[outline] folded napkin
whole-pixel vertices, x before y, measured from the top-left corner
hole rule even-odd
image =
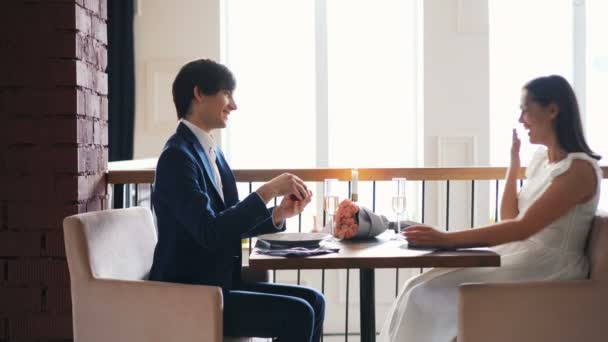
[[[282,248],[276,248],[276,246],[262,240],[258,240],[256,243],[254,252],[260,254],[273,256],[290,257],[303,257],[327,254],[332,253],[337,253],[339,250],[339,248],[334,248],[323,246],[318,247],[314,248],[298,247]]]

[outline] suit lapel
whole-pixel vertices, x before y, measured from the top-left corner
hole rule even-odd
[[[225,158],[220,148],[216,148],[217,164],[220,175],[221,176],[225,202],[228,206],[232,206],[238,202],[238,192],[234,175]]]
[[[212,185],[216,195],[221,202],[222,200],[219,188],[215,181],[211,167],[210,163],[204,150],[200,143],[196,137],[189,128],[182,123],[179,124],[177,132],[190,142],[194,149],[196,153],[195,154],[198,158],[198,160]],[[220,174],[222,177],[224,176]]]

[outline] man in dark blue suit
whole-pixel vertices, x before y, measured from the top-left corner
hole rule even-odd
[[[157,218],[159,238],[150,275],[150,280],[221,286],[224,294],[224,335],[232,336],[274,337],[287,342],[319,342],[324,316],[324,297],[318,292],[306,287],[264,283],[247,284],[241,282],[241,239],[265,233],[285,231],[285,219],[301,213],[310,201],[312,194],[301,179],[291,174],[283,174],[271,180],[243,199],[239,200],[234,176],[221,151],[214,143],[210,130],[225,128],[230,112],[237,109],[233,96],[236,82],[232,74],[226,67],[211,60],[196,60],[182,67],[173,84],[173,98],[180,123],[175,134],[167,142],[158,161],[152,200]],[[284,196],[279,206],[267,210],[267,204],[272,198]]]

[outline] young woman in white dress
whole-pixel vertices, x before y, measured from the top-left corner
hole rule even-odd
[[[584,138],[577,100],[571,87],[562,76],[549,76],[535,79],[526,84],[522,89],[520,122],[528,132],[530,143],[543,145],[532,159],[526,171],[527,180],[521,191],[517,193],[517,174],[520,167],[520,140],[513,129],[511,159],[500,209],[501,221],[495,224],[452,232],[446,232],[423,225],[410,227],[403,233],[408,242],[419,245],[454,247],[465,246],[490,246],[501,255],[501,267],[452,269],[436,268],[411,279],[398,297],[382,328],[379,341],[436,342],[453,341],[457,334],[458,285],[469,282],[497,282],[572,279],[583,278],[588,275],[588,262],[584,254],[584,246],[598,203],[602,173],[596,161],[601,158],[589,148]]]

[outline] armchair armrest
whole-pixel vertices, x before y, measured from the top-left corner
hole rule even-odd
[[[487,283],[463,284],[459,290],[459,325],[458,342],[505,341],[605,341],[608,336],[608,324],[606,324],[606,314],[608,310],[608,284],[586,279],[584,280],[531,282],[521,283]]]
[[[133,281],[102,279],[91,279],[84,287],[72,289],[72,296],[74,316],[74,331],[76,340],[89,342],[106,341],[127,341],[131,342],[158,341],[210,341],[221,342],[223,338],[222,293],[220,287],[168,283],[151,281]]]

